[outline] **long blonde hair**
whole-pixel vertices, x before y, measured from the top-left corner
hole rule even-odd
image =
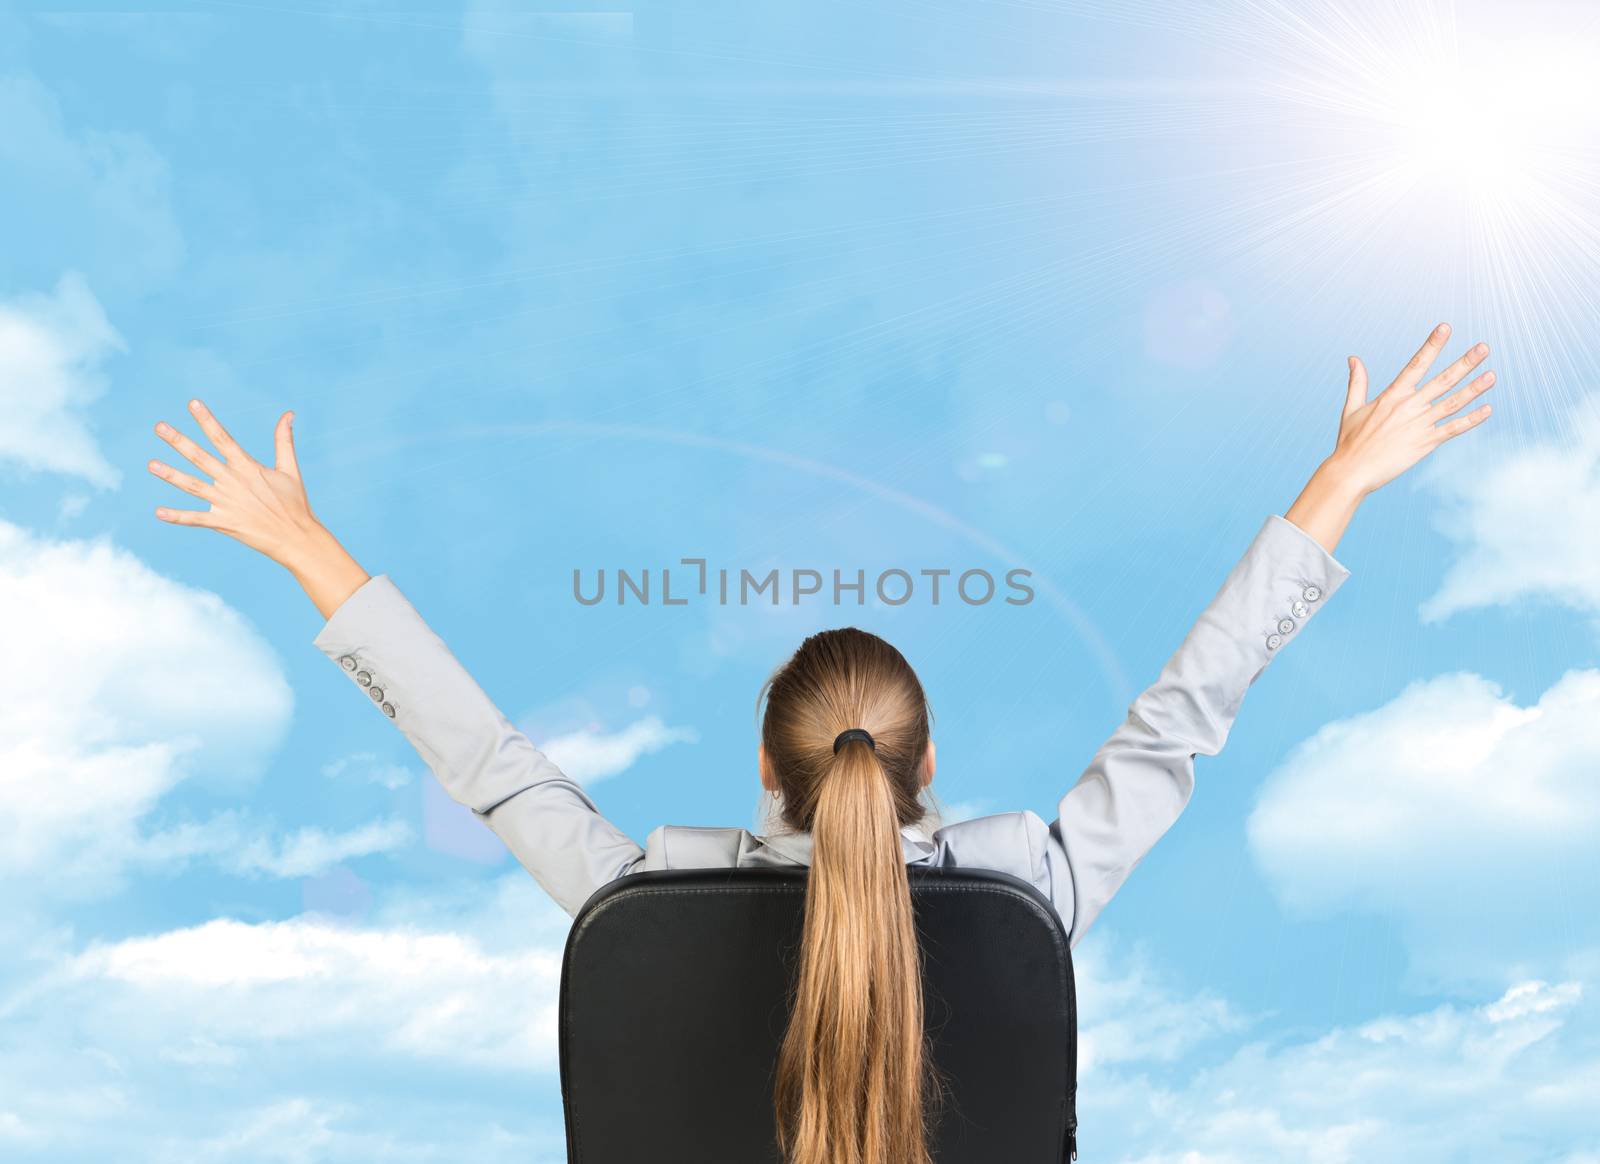
[[[849,627],[812,634],[764,686],[763,748],[782,800],[783,823],[813,835],[794,1003],[777,1067],[774,1095],[779,1144],[786,1164],[930,1164],[923,1104],[937,1093],[925,1047],[921,969],[900,828],[921,818],[922,765],[928,750],[930,719],[923,688],[902,654],[880,637]],[[834,752],[835,739],[851,727],[867,731],[873,743],[854,737]]]

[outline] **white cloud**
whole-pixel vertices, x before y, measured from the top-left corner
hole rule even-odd
[[[324,1045],[345,1041],[370,1051],[509,1068],[551,1068],[555,1061],[555,1009],[561,950],[537,947],[493,954],[462,933],[413,929],[350,928],[307,916],[286,921],[253,923],[218,918],[197,926],[93,948],[75,959],[69,972],[99,996],[92,1009],[103,1019],[201,1038],[220,1045],[298,1042]]]
[[[322,1158],[335,1139],[332,1124],[338,1113],[332,1105],[317,1104],[302,1097],[294,1097],[251,1112],[233,1128],[198,1145],[198,1157],[203,1160],[234,1160],[243,1152],[270,1148],[277,1158],[288,1164],[309,1164]]]
[[[356,1161],[360,1160],[562,1159],[560,1121],[528,1101],[539,1079],[554,1096],[560,962],[570,919],[520,870],[493,883],[457,883],[423,894],[389,895],[368,924],[343,924],[313,913],[265,923],[225,918],[76,949],[70,932],[29,939],[16,964],[32,973],[0,980],[0,1157],[10,1140],[28,1146],[30,1160],[91,1158]]]
[[[1489,680],[1465,672],[1414,682],[1382,708],[1328,724],[1298,746],[1268,780],[1247,825],[1251,849],[1280,899],[1293,908],[1312,911],[1354,907],[1395,918],[1404,926],[1415,968],[1441,979],[1482,981],[1510,972],[1535,973],[1585,938],[1577,923],[1600,908],[1600,858],[1594,843],[1600,813],[1600,670],[1570,670],[1530,706],[1520,706]]]
[[[238,787],[255,776],[276,746],[292,712],[292,695],[272,649],[221,598],[165,579],[108,540],[50,540],[0,520],[0,607],[6,666],[0,669],[0,874],[34,877],[45,893],[90,894],[109,890],[132,868],[171,871],[199,855],[240,876],[309,877],[351,858],[392,850],[410,841],[411,829],[399,820],[371,822],[343,832],[308,826],[279,839],[234,811],[204,821],[157,826],[164,799],[186,781]]]
[[[7,208],[14,221],[35,224],[33,231],[10,230],[7,234],[8,255],[40,261],[63,262],[88,270],[97,285],[140,291],[177,270],[185,248],[169,197],[170,179],[167,163],[138,133],[70,127],[54,94],[28,74],[0,75],[0,171],[6,174]]]
[[[1581,610],[1600,621],[1600,431],[1600,397],[1583,397],[1572,411],[1570,438],[1562,444],[1524,445],[1492,465],[1464,461],[1431,470],[1425,479],[1444,498],[1435,518],[1442,532],[1464,546],[1462,555],[1448,570],[1437,591],[1424,602],[1419,613],[1425,622],[1436,622],[1462,610],[1534,600],[1550,601]]]
[[[242,784],[257,775],[288,724],[293,697],[271,648],[218,596],[167,580],[107,538],[52,541],[0,520],[0,635],[5,645],[5,665],[0,668],[0,875],[49,874],[41,889],[90,892],[113,883],[146,838],[146,819],[161,799],[187,778]]]
[[[1104,932],[1075,949],[1073,959],[1079,1021],[1079,1080],[1092,1080],[1121,1064],[1173,1063],[1216,1038],[1246,1028],[1251,1021],[1223,1000],[1209,993],[1189,994],[1181,991],[1151,965],[1142,951],[1118,949]]]
[[[71,1009],[89,1031],[157,1049],[169,1059],[228,1056],[270,1045],[341,1047],[358,1056],[376,1052],[435,1062],[545,1073],[556,1063],[556,1010],[561,958],[568,920],[520,869],[472,902],[440,902],[431,916],[427,907],[392,906],[369,924],[348,924],[312,913],[269,923],[215,918],[200,924],[114,942],[97,942],[70,958],[29,992],[32,999]]]
[[[591,784],[625,771],[642,757],[679,742],[693,742],[698,738],[694,729],[668,726],[658,717],[651,716],[634,722],[618,732],[606,733],[594,728],[558,735],[539,744],[540,748],[571,778],[585,784]]]
[[[355,779],[377,784],[391,790],[396,789],[410,783],[413,774],[405,766],[385,761],[372,752],[360,752],[331,762],[322,767],[323,775],[331,779]]]
[[[30,294],[0,303],[0,408],[7,420],[0,428],[0,461],[11,461],[30,470],[56,472],[81,477],[103,488],[116,487],[122,474],[103,457],[88,427],[82,410],[106,389],[98,366],[110,354],[125,346],[81,276],[71,271],[61,277],[52,295]]]
[[[224,862],[226,868],[245,873],[259,871],[273,876],[290,878],[312,876],[346,860],[394,850],[409,842],[413,834],[411,828],[401,820],[375,821],[349,831],[333,832],[314,827],[305,827],[276,842],[264,837],[253,838]]]
[[[239,1113],[228,1112],[220,1122],[227,1125],[223,1131],[197,1140],[169,1137],[156,1159],[191,1159],[239,1164],[244,1161],[260,1161],[264,1164],[329,1164],[334,1161],[362,1164],[379,1161],[401,1164],[455,1164],[459,1161],[516,1161],[520,1164],[565,1164],[565,1151],[552,1151],[551,1137],[512,1132],[493,1119],[477,1119],[467,1126],[397,1129],[392,1112],[375,1119],[354,1105],[303,1096],[291,1096]]]
[[[1082,1139],[1084,1154],[1131,1164],[1278,1164],[1286,1159],[1324,1164],[1444,1164],[1449,1161],[1487,1159],[1516,1164],[1548,1161],[1597,1137],[1591,1103],[1600,1083],[1600,1059],[1593,1040],[1594,1023],[1578,983],[1527,981],[1479,1007],[1447,1004],[1419,1013],[1387,1016],[1304,1040],[1247,1043],[1217,1064],[1190,1071],[1170,1083],[1153,1082],[1143,1074],[1125,1073],[1087,1083]]]
[[[314,913],[265,923],[223,918],[80,948],[69,931],[26,940],[16,965],[29,973],[0,978],[0,1157],[9,1137],[28,1146],[30,1160],[141,1159],[370,1161],[561,1160],[560,1107],[528,1102],[555,1091],[559,970],[569,918],[520,870],[492,883],[464,882],[386,896],[369,923],[345,924]]]
[[[517,1162],[521,1164],[565,1164],[565,1152],[550,1150],[549,1137],[509,1131],[494,1120],[476,1120],[469,1126],[396,1129],[392,1112],[375,1119],[354,1105],[305,1096],[292,1096],[239,1113],[225,1113],[223,1131],[198,1139],[170,1138],[156,1158],[225,1162],[260,1161],[264,1164],[328,1164],[333,1161],[367,1164],[378,1161],[400,1164],[456,1164],[461,1160]]]
[[[316,876],[349,859],[392,851],[408,843],[414,835],[410,826],[398,819],[372,822],[347,831],[330,831],[314,826],[303,827],[285,837],[275,839],[243,821],[237,813],[225,813],[204,822],[185,824],[156,833],[140,844],[135,855],[141,861],[169,871],[195,856],[207,856],[227,872],[248,876],[264,874],[285,879]]]
[[[0,1143],[9,1142],[25,1142],[36,1141],[42,1138],[40,1132],[25,1121],[16,1112],[0,1110]]]
[[[1080,1021],[1080,1145],[1083,1158],[1128,1164],[1438,1164],[1489,1158],[1505,1164],[1548,1164],[1596,1140],[1591,1100],[1600,1082],[1600,1017],[1585,985],[1600,979],[1600,956],[1573,958],[1564,980],[1514,979],[1475,995],[1477,1003],[1447,1002],[1306,1034],[1266,1015],[1245,1014],[1208,990],[1192,991],[1106,930],[1074,951]]]

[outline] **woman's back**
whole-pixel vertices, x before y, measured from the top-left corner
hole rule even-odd
[[[1192,792],[1194,755],[1214,755],[1222,748],[1248,688],[1346,580],[1350,571],[1295,524],[1270,514],[1155,681],[1134,700],[1125,719],[1080,770],[1062,765],[1071,780],[1050,823],[1028,810],[958,822],[931,832],[901,831],[907,862],[993,867],[1031,881],[1056,904],[1075,944],[1139,861],[1181,813]],[[504,716],[386,574],[373,575],[337,607],[313,641],[409,740],[451,797],[476,812],[560,905],[573,915],[600,885],[638,869],[809,862],[810,841],[802,836],[756,836],[741,828],[661,826],[641,845],[606,819],[590,797]]]

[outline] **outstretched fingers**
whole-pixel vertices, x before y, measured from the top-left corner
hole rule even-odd
[[[203,472],[214,478],[220,477],[225,467],[223,463],[187,436],[165,422],[158,422],[155,428],[157,434]]]
[[[1456,419],[1435,427],[1435,445],[1440,444],[1469,430],[1484,421],[1491,413],[1492,407],[1487,403]]]
[[[213,503],[217,495],[215,490],[211,484],[156,460],[150,460],[147,465],[151,473],[189,494]]]
[[[211,511],[186,510],[158,507],[155,511],[156,516],[162,520],[175,524],[212,528],[216,527]]]
[[[1488,345],[1479,342],[1428,382],[1419,390],[1425,400],[1432,403],[1447,393],[1484,360],[1489,353]]]
[[[1430,406],[1430,412],[1435,419],[1453,414],[1491,388],[1495,382],[1495,373],[1491,370],[1484,372],[1455,394],[1437,401]]]
[[[249,455],[232,437],[204,403],[196,398],[189,401],[189,409],[208,437],[222,454],[225,461],[232,466],[247,463],[252,460]]]
[[[1437,357],[1450,336],[1451,330],[1447,323],[1441,323],[1433,331],[1390,386],[1389,391],[1398,392],[1413,389],[1421,382],[1423,376]]]

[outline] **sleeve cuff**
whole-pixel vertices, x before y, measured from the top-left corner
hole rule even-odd
[[[1256,538],[1255,553],[1247,557],[1267,563],[1251,592],[1259,596],[1255,629],[1269,656],[1279,648],[1309,620],[1350,576],[1350,570],[1300,527],[1279,514],[1269,514]]]
[[[1330,590],[1350,574],[1350,570],[1341,563],[1307,532],[1284,516],[1275,513],[1269,515],[1266,524],[1275,528],[1280,527],[1286,532],[1303,541],[1313,560],[1319,563],[1325,571],[1329,585],[1324,588]]]
[[[385,633],[393,638],[393,626],[411,612],[408,603],[387,574],[373,575],[339,605],[313,639],[313,645],[334,662],[370,697],[375,707],[391,720],[396,718],[398,700],[385,675],[378,674],[368,654],[376,644],[383,642]]]
[[[383,604],[399,596],[398,589],[386,573],[371,576],[341,603],[328,618],[313,640],[313,646],[334,657],[361,637],[363,625],[370,626],[374,615]]]

